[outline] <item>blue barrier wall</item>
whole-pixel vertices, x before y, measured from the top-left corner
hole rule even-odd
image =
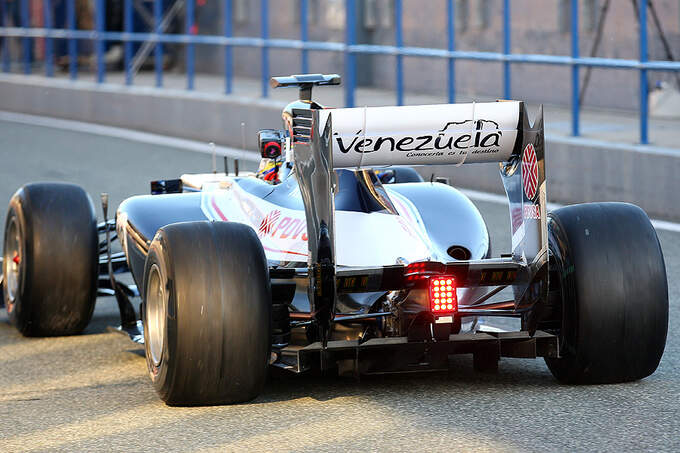
[[[225,93],[232,93],[234,72],[232,51],[234,47],[257,48],[261,53],[261,95],[268,97],[269,63],[269,49],[298,49],[301,54],[300,72],[307,73],[309,65],[308,51],[324,51],[344,54],[345,106],[354,106],[358,54],[388,55],[394,57],[396,105],[404,102],[403,58],[410,57],[441,59],[447,62],[447,96],[449,103],[456,100],[456,62],[462,60],[502,63],[503,97],[511,99],[512,66],[518,64],[537,64],[562,66],[571,71],[572,135],[580,135],[579,75],[582,68],[591,67],[636,71],[639,75],[639,89],[640,143],[648,144],[648,70],[680,71],[680,62],[648,60],[647,23],[648,0],[638,0],[639,29],[639,59],[580,57],[578,0],[571,0],[571,55],[556,55],[511,53],[512,0],[502,0],[502,52],[456,50],[455,9],[453,0],[445,0],[447,18],[446,49],[404,46],[402,19],[404,14],[402,0],[394,0],[394,45],[373,45],[357,43],[357,0],[345,0],[345,42],[312,41],[308,39],[308,0],[299,0],[299,39],[271,39],[269,31],[270,0],[260,0],[260,36],[239,37],[233,36],[232,0],[224,0],[223,34],[219,35],[197,35],[194,25],[196,0],[185,0],[183,8],[184,22],[183,33],[165,33],[164,13],[170,8],[168,0],[153,0],[153,27],[147,32],[135,32],[132,0],[124,0],[124,26],[121,32],[106,31],[106,0],[94,0],[94,30],[77,29],[76,0],[43,0],[43,27],[32,27],[28,0],[0,0],[0,36],[21,38],[23,72],[29,74],[32,69],[33,38],[45,38],[45,73],[49,78],[54,75],[54,39],[67,40],[70,78],[78,78],[77,54],[79,42],[88,41],[93,42],[97,82],[102,83],[107,79],[104,52],[107,41],[123,41],[124,47],[125,82],[130,85],[135,82],[132,61],[133,45],[147,43],[153,46],[156,86],[163,86],[163,43],[177,43],[185,45],[185,67],[188,91],[194,89],[196,45],[221,46],[224,50]],[[54,2],[65,3],[66,19],[61,29],[55,26],[53,8]],[[3,39],[1,68],[5,73],[11,70],[7,39]]]

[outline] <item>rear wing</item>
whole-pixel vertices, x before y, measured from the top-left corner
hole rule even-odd
[[[513,276],[498,284],[513,286],[515,298],[514,309],[519,310],[547,298],[548,256],[543,114],[541,107],[534,122],[530,124],[524,103],[515,100],[491,103],[335,109],[293,109],[293,159],[305,208],[309,241],[309,293],[313,318],[319,324],[321,338],[325,338],[335,311],[338,277],[355,281],[351,276],[370,276],[382,290],[387,273],[404,276],[413,263],[402,270],[386,269],[343,269],[338,275],[335,268],[333,169],[389,166],[394,165],[459,165],[473,163],[497,163],[509,203],[513,253],[508,257],[470,262],[440,263],[444,268],[469,273],[473,271],[480,274]]]
[[[515,149],[520,127],[522,102],[510,101],[506,102],[388,107],[354,108],[323,110],[319,111],[319,124],[325,124],[332,115],[333,164],[335,168],[370,167],[389,165],[434,165],[508,161]]]

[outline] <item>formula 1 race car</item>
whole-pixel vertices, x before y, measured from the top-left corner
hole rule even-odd
[[[261,392],[270,366],[296,373],[318,370],[352,375],[447,368],[452,354],[472,354],[476,369],[496,370],[500,357],[543,357],[556,379],[566,383],[615,383],[642,379],[656,370],[664,350],[668,323],[668,295],[664,261],[655,230],[643,210],[625,203],[590,203],[546,211],[545,152],[542,109],[531,126],[523,102],[326,109],[312,100],[312,86],[340,84],[340,76],[319,74],[272,78],[273,87],[297,86],[301,95],[283,110],[284,130],[263,130],[259,135],[260,152],[266,163],[257,174],[202,174],[151,182],[152,195],[134,196],[121,203],[114,220],[107,219],[108,199],[103,195],[104,221],[97,224],[93,203],[84,190],[71,184],[41,183],[24,185],[12,198],[7,215],[3,254],[3,295],[10,321],[26,336],[76,335],[90,322],[97,295],[115,295],[120,309],[122,330],[144,345],[150,378],[163,401],[173,405],[233,403],[251,400]],[[464,194],[446,184],[424,181],[410,166],[497,162],[510,205],[512,249],[493,257],[487,228],[478,210]],[[479,329],[478,317],[520,317],[521,331],[512,332]],[[130,299],[142,295],[139,318]],[[117,276],[129,272],[136,285],[123,283]],[[114,253],[111,246],[116,239],[123,251]]]

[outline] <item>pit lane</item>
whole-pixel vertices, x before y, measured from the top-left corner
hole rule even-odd
[[[640,382],[619,385],[578,387],[558,385],[542,360],[502,359],[498,375],[474,373],[471,357],[455,357],[451,372],[367,377],[358,381],[328,377],[273,375],[263,395],[248,405],[172,409],[160,402],[149,383],[142,349],[117,334],[107,333],[106,327],[118,323],[117,309],[112,298],[99,299],[94,317],[84,336],[27,340],[9,325],[3,309],[0,318],[0,451],[367,451],[473,450],[490,451],[610,451],[633,450],[680,451],[680,342],[675,334],[680,320],[680,232],[658,230],[669,276],[670,314],[669,336],[664,356],[656,373]],[[96,202],[101,191],[108,191],[112,207],[130,195],[148,192],[148,181],[189,172],[204,172],[212,169],[211,156],[165,146],[74,131],[0,121],[0,204],[5,207],[14,190],[25,182],[51,180],[81,183]],[[510,249],[507,208],[494,202],[475,201],[488,223],[495,253]]]

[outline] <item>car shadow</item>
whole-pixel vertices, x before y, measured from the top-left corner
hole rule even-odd
[[[277,369],[272,369],[263,393],[252,403],[264,403],[286,401],[302,398],[310,398],[317,401],[326,401],[349,396],[364,396],[374,398],[376,394],[412,396],[415,391],[430,394],[440,392],[445,395],[456,389],[468,391],[474,386],[475,391],[502,392],[510,388],[520,389],[537,388],[553,389],[559,385],[541,359],[502,359],[499,364],[499,371],[490,373],[475,371],[471,355],[451,356],[449,363],[449,368],[444,370],[362,375],[358,377],[343,377],[331,370],[328,374],[312,373],[299,375]]]
[[[509,388],[534,388],[538,387],[553,388],[559,385],[552,376],[542,359],[501,359],[498,371],[493,373],[475,371],[473,367],[472,355],[459,355],[450,357],[447,370],[362,375],[358,377],[337,376],[337,370],[331,370],[327,373],[311,372],[296,374],[271,366],[266,385],[261,395],[249,404],[256,404],[289,401],[304,398],[310,398],[317,401],[326,401],[351,396],[373,396],[381,393],[408,396],[416,389],[426,393],[437,392],[445,394],[453,388],[461,389],[474,386],[475,389],[493,392]],[[111,332],[110,327],[118,326],[120,322],[117,306],[113,297],[99,299],[93,319],[83,334],[89,335]],[[143,346],[130,342],[126,352],[142,358],[146,355]]]

